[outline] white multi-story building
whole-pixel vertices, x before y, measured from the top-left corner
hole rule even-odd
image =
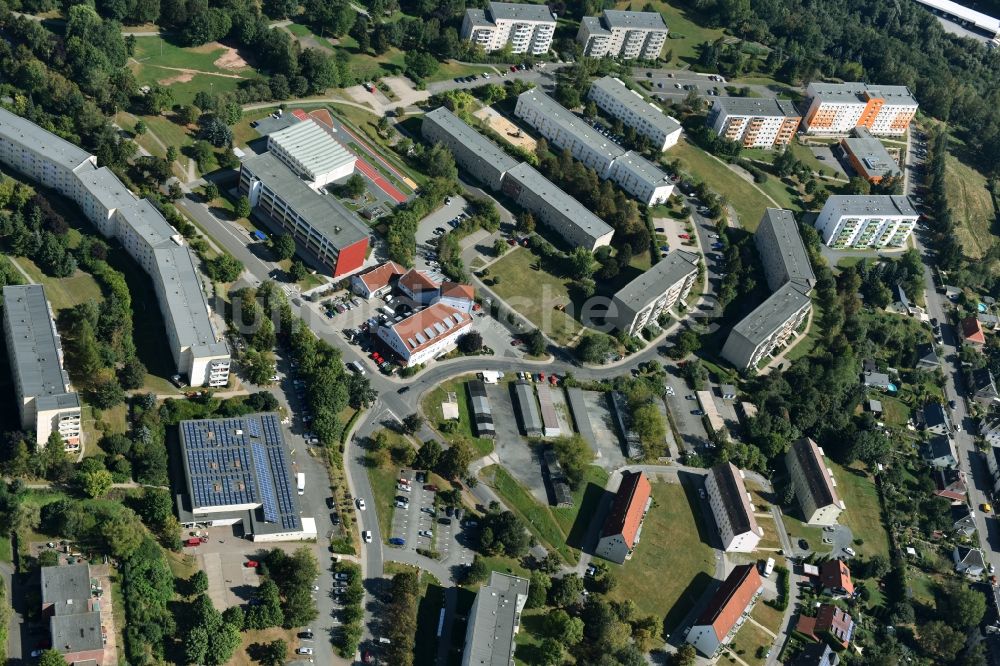
[[[769,148],[786,145],[790,142],[801,120],[800,116],[792,102],[783,100],[727,97],[716,97],[706,122],[720,137],[737,142],[745,148]]]
[[[756,549],[763,535],[763,530],[756,521],[752,504],[744,482],[743,472],[731,463],[727,462],[713,467],[706,477],[705,488],[724,551],[750,553]]]
[[[614,294],[611,307],[608,314],[615,317],[617,328],[628,335],[639,335],[646,326],[657,321],[659,316],[687,297],[697,277],[699,256],[692,253],[681,251],[674,251],[635,278]]]
[[[826,245],[834,249],[857,248],[868,249],[899,248],[905,245],[919,218],[919,214],[906,196],[890,195],[834,195],[828,199],[816,220],[815,225]]]
[[[310,118],[268,135],[268,150],[317,191],[321,190],[327,185],[341,179],[349,177],[354,171],[356,156],[338,141],[316,121]]]
[[[549,141],[559,148],[569,150],[574,157],[596,172],[599,177],[617,183],[624,191],[647,205],[653,205],[666,201],[672,193],[673,186],[664,172],[634,151],[626,151],[614,142],[603,136],[581,118],[572,113],[546,94],[536,88],[521,94],[515,106],[515,115],[531,125]]]
[[[863,127],[875,135],[903,135],[916,113],[918,104],[906,86],[881,85],[873,86],[858,82],[851,82],[838,84],[814,82],[807,87],[806,115],[801,123],[808,134],[845,135],[857,127]]]
[[[36,431],[36,446],[44,448],[52,432],[58,432],[66,451],[78,452],[83,444],[83,435],[81,427],[81,407],[78,394],[73,390],[67,374],[63,368],[63,352],[59,335],[42,285],[3,286],[3,311],[5,339],[22,429]]]
[[[192,386],[225,386],[228,382],[230,359],[228,347],[214,329],[210,312],[190,250],[179,235],[150,202],[138,198],[107,169],[96,167],[96,158],[59,137],[4,109],[0,109],[0,161],[20,172],[72,199],[105,236],[116,238],[127,252],[147,273],[153,282],[165,321],[168,340],[179,373],[186,376]]]
[[[486,53],[500,50],[509,45],[512,53],[516,54],[527,53],[534,55],[544,55],[550,48],[556,25],[556,18],[544,4],[529,4],[498,2],[490,1],[485,10],[473,8],[466,9],[461,32],[462,39],[481,46]]]
[[[659,58],[668,34],[668,29],[659,13],[615,10],[605,10],[601,17],[583,16],[577,36],[577,41],[584,47],[584,55],[590,57],[613,57],[627,60],[632,59],[654,60]]]
[[[593,82],[588,93],[588,98],[606,113],[622,121],[625,126],[632,127],[639,135],[647,137],[658,151],[662,152],[675,145],[681,136],[681,125],[677,120],[665,114],[654,104],[645,100],[640,93],[630,89],[618,78],[606,76]]]
[[[405,366],[410,367],[427,362],[455,348],[458,338],[472,329],[472,319],[470,314],[456,309],[444,303],[436,303],[391,326],[379,326],[377,333],[378,337],[397,353]]]

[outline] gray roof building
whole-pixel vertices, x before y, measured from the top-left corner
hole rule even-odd
[[[542,457],[552,487],[554,498],[554,505],[560,507],[571,507],[574,503],[572,493],[567,482],[563,471],[556,455],[552,448],[547,447],[543,452]]]
[[[441,143],[451,150],[458,165],[495,191],[500,189],[502,179],[505,173],[517,165],[517,161],[492,141],[467,124],[442,105],[423,116],[421,131],[425,140],[434,143]]]
[[[613,113],[627,125],[635,127],[641,134],[649,135],[649,130],[640,129],[644,126],[655,129],[664,136],[672,134],[681,129],[680,122],[665,114],[657,107],[645,99],[637,92],[630,89],[620,80],[612,76],[606,76],[594,81],[587,96],[595,100],[601,107],[607,110],[610,105],[601,103],[601,99],[614,100],[623,107],[623,112]],[[593,17],[584,17],[584,21],[590,19],[599,20]]]
[[[803,321],[811,306],[811,301],[799,286],[789,283],[781,287],[733,328],[723,348],[722,355],[738,368],[755,367],[759,360],[790,337],[798,325]]]
[[[754,235],[754,241],[761,258],[769,288],[774,291],[787,282],[791,282],[810,290],[815,284],[816,280],[806,248],[800,234],[798,225],[791,210],[767,208]]]
[[[3,108],[0,108],[0,134],[13,137],[22,144],[44,147],[46,158],[73,172],[85,163],[93,161],[93,156],[74,144]]]
[[[527,579],[493,571],[489,583],[480,588],[468,617],[465,643],[462,659],[462,666],[514,666],[515,637],[519,630],[521,612],[527,599],[529,584]]]
[[[680,250],[670,253],[624,286],[613,295],[612,303],[617,313],[618,329],[633,335],[661,312],[668,309],[685,296],[697,274],[698,255]],[[654,311],[647,316],[642,316],[650,307]],[[640,325],[635,324],[638,317]]]
[[[867,96],[884,99],[887,104],[897,105],[910,104],[917,105],[916,101],[906,86],[892,85],[869,85],[862,82],[828,83],[813,82],[808,85],[817,95],[822,97],[824,102],[831,103],[848,103],[867,102]]]
[[[593,446],[596,446],[597,442],[589,417],[589,412],[584,395],[583,390],[578,387],[571,387],[566,389],[567,401],[574,420],[577,431],[584,440]]]
[[[181,347],[191,347],[200,355],[214,355],[223,356],[228,354],[228,347],[224,341],[216,339],[215,332],[208,315],[208,308],[191,251],[188,247],[174,244],[154,250],[155,266],[161,285],[161,308],[167,311],[169,320],[174,322],[177,341]]]
[[[100,612],[94,611],[83,614],[52,617],[50,621],[50,628],[52,647],[62,654],[68,654],[98,651],[103,651],[104,647]]]
[[[25,397],[56,396],[69,396],[79,406],[77,394],[67,392],[70,383],[69,378],[62,366],[62,351],[60,338],[56,331],[43,285],[4,285],[3,292],[5,327],[8,332],[8,356],[17,384],[18,393]]]
[[[939,367],[940,361],[935,351],[934,346],[930,343],[924,343],[917,346],[917,360],[916,367],[919,369],[928,369],[932,370]]]
[[[848,216],[862,216],[866,217],[887,216],[909,216],[918,217],[919,215],[907,196],[897,195],[834,195],[829,197],[823,209],[825,215],[828,207],[835,217]]]
[[[612,161],[625,153],[624,149],[589,125],[540,89],[534,88],[519,95],[515,113],[520,117],[530,123],[551,142],[561,148],[569,149],[575,157],[590,167],[595,169],[600,177],[605,178]]]
[[[543,436],[543,426],[537,401],[535,395],[533,384],[523,381],[513,383],[513,388],[519,415],[524,434],[528,436]]]
[[[62,654],[73,655],[103,651],[103,645],[100,611],[94,608],[89,564],[42,567],[40,580],[43,616],[48,617],[53,648]]]
[[[886,177],[896,176],[900,174],[899,166],[886,149],[883,143],[872,136],[870,132],[864,127],[858,127],[853,130],[854,136],[842,139],[841,144],[859,175],[873,182],[877,182]]]
[[[341,249],[368,238],[369,230],[334,198],[322,195],[313,190],[286,165],[274,155],[269,152],[245,159],[243,163],[266,188],[277,193],[302,218],[314,229],[319,232],[337,248]]]
[[[603,13],[604,20],[607,26],[612,29],[617,28],[632,29],[655,30],[666,30],[667,28],[660,13],[656,12],[644,12],[606,9]]]
[[[492,438],[496,436],[495,426],[484,382],[480,380],[472,380],[467,383],[467,387],[472,413],[474,431],[478,437]]]
[[[488,11],[491,17],[495,20],[510,20],[515,21],[519,20],[536,21],[544,22],[553,20],[552,14],[545,4],[493,2],[492,0],[488,4]]]
[[[766,98],[732,97],[714,97],[712,104],[712,116],[722,113],[732,116],[774,117],[789,118],[799,117],[800,115],[792,101]]]
[[[929,439],[922,448],[922,452],[923,456],[928,463],[936,467],[954,467],[958,462],[955,448],[953,440],[948,435],[938,435]]]

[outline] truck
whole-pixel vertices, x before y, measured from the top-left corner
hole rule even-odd
[[[304,495],[305,485],[305,477],[304,473],[300,472],[297,475],[297,489],[298,495]]]

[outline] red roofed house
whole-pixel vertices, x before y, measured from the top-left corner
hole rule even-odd
[[[435,302],[444,303],[464,312],[471,313],[474,305],[475,291],[471,285],[447,281],[441,284],[439,292]]]
[[[836,649],[845,649],[849,646],[855,628],[855,624],[850,614],[832,604],[822,604],[819,608],[816,617],[801,616],[796,626],[796,631],[806,637],[816,642],[827,638]]]
[[[639,542],[643,521],[651,503],[651,487],[648,480],[642,472],[625,472],[621,482],[609,514],[605,520],[595,554],[610,561],[622,564],[631,557],[635,547]]]
[[[392,326],[379,326],[377,336],[388,345],[399,356],[406,367],[411,367],[428,361],[455,348],[458,338],[472,327],[472,316],[442,303],[438,303],[416,313]]]
[[[852,596],[854,593],[854,588],[849,567],[842,560],[829,560],[821,565],[819,571],[819,580],[820,586],[826,594],[836,597],[841,597]]]
[[[750,612],[756,600],[763,590],[763,584],[755,564],[746,564],[735,567],[713,596],[707,608],[691,627],[686,640],[705,656],[713,657],[720,648],[732,640]]]
[[[985,346],[985,335],[979,320],[975,317],[970,317],[963,319],[960,323],[960,327],[962,339],[967,343],[977,347]]]
[[[354,293],[366,299],[379,296],[391,290],[394,280],[406,272],[405,268],[392,261],[388,261],[365,272],[351,277],[351,286]]]
[[[954,502],[964,502],[967,494],[967,487],[965,474],[960,470],[953,468],[934,468],[931,473],[934,481],[936,490],[934,494]]]
[[[430,305],[438,295],[440,284],[432,279],[426,274],[416,269],[411,269],[402,276],[398,282],[398,286],[401,292],[415,302],[424,305]]]

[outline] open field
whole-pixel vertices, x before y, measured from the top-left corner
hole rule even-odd
[[[633,600],[640,614],[650,614],[660,617],[666,616],[665,631],[672,632],[709,584],[715,569],[713,550],[707,543],[708,535],[695,512],[700,510],[695,489],[672,483],[653,483],[652,488],[653,504],[645,520],[641,542],[632,558],[622,566],[610,565],[619,583],[608,596],[617,601]]]
[[[950,154],[946,159],[945,182],[948,205],[955,223],[956,234],[966,256],[974,260],[982,259],[996,242],[997,238],[994,234],[994,227],[996,216],[991,195],[986,188],[986,180],[983,175]]]
[[[442,404],[447,398],[448,392],[455,392],[458,405],[459,416],[458,431],[454,433],[440,433],[447,442],[452,442],[458,439],[466,439],[472,446],[478,457],[485,456],[492,452],[494,447],[492,440],[475,436],[472,429],[472,415],[468,402],[468,396],[465,384],[468,380],[473,379],[474,375],[468,375],[450,380],[436,387],[425,395],[421,404],[422,413],[429,421],[430,426],[436,429],[443,420]]]
[[[554,309],[557,305],[570,306],[571,302],[566,281],[548,273],[538,267],[538,258],[528,250],[518,248],[508,253],[502,258],[490,265],[491,280],[499,278],[499,283],[490,285],[495,292],[514,309],[524,316],[558,344],[565,345],[571,342],[583,328],[569,313]]]
[[[839,522],[851,529],[855,539],[863,539],[863,544],[853,546],[860,556],[868,557],[878,554],[888,557],[889,553],[888,540],[883,524],[877,492],[874,483],[859,465],[845,468],[831,461],[831,467],[837,482],[838,492],[848,507],[841,515]]]
[[[24,257],[18,257],[15,262],[30,275],[33,281],[44,286],[46,295],[56,317],[61,310],[67,309],[88,301],[98,302],[103,300],[102,293],[98,284],[91,275],[77,269],[72,276],[65,278],[55,278],[46,276],[34,262]]]
[[[661,0],[654,0],[641,7],[652,6],[652,10],[663,14],[664,20],[669,29],[669,36],[663,50],[664,57],[669,51],[673,53],[672,65],[689,64],[697,60],[698,56],[698,45],[706,41],[712,42],[724,36],[723,30],[703,27],[697,24],[688,18],[687,12]],[[641,6],[625,1],[615,3],[615,8],[622,9],[640,11]]]
[[[574,507],[553,508],[552,512],[559,526],[567,536],[569,544],[575,547],[579,547],[588,526],[598,508],[600,501],[609,478],[608,472],[603,468],[596,465],[589,465],[585,470],[584,476],[578,488],[572,492],[574,500]],[[578,517],[581,522],[577,524]]]
[[[783,619],[783,612],[778,610],[767,604],[761,602],[756,604],[750,616],[758,622],[767,627],[776,633],[780,627]]]
[[[696,178],[707,183],[712,190],[726,197],[729,203],[736,211],[743,227],[750,231],[755,231],[765,208],[776,206],[757,189],[752,182],[745,180],[728,168],[726,164],[717,160],[696,146],[682,139],[676,146],[664,154],[667,160],[680,159],[683,168]]]
[[[173,44],[159,36],[143,39],[137,39],[133,59],[145,66],[168,68],[187,69],[219,74],[252,74],[254,71],[241,54],[234,49],[215,42],[196,47],[184,47]]]

